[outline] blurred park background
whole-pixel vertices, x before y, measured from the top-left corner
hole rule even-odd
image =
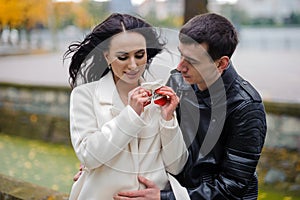
[[[168,47],[175,54],[179,55],[176,49],[178,31],[181,25],[196,14],[211,12],[219,13],[229,18],[237,28],[240,38],[240,43],[232,59],[234,65],[239,73],[256,87],[262,96],[266,107],[268,128],[266,143],[258,168],[258,172],[260,184],[259,199],[300,199],[300,67],[297,63],[300,55],[300,0],[78,0],[74,1],[60,0],[0,0],[0,161],[0,174],[5,177],[32,183],[62,193],[68,193],[72,184],[73,175],[78,171],[79,163],[70,144],[68,115],[70,88],[68,82],[68,60],[63,63],[63,54],[71,42],[80,40],[97,24],[113,12],[127,13],[139,16],[157,27],[163,28],[165,35],[169,42]],[[6,178],[0,178],[0,198],[5,194],[13,194],[21,199],[20,188],[7,186]],[[176,67],[177,59],[167,60],[164,54],[153,63],[171,68]]]

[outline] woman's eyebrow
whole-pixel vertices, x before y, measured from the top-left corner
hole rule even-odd
[[[118,55],[124,55],[125,54],[126,55],[130,53],[131,52],[119,51],[115,53]],[[136,50],[132,50],[136,52],[134,53],[140,53],[145,52],[145,49],[140,49]]]
[[[123,51],[119,51],[114,54],[119,55],[130,54],[127,52]]]
[[[145,49],[140,49],[136,51],[136,53],[140,53],[145,52]]]

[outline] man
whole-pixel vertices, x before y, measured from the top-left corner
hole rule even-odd
[[[258,187],[256,168],[264,143],[266,132],[266,125],[265,112],[261,97],[251,85],[238,75],[230,60],[238,43],[237,33],[233,25],[225,17],[212,13],[194,17],[181,28],[179,37],[180,43],[178,49],[181,55],[181,60],[176,70],[172,71],[168,84],[175,90],[180,98],[180,105],[177,110],[178,118],[186,143],[189,148],[189,159],[181,173],[176,177],[180,184],[186,188],[189,198],[193,200],[210,199],[257,199]],[[146,189],[137,191],[121,191],[113,199],[152,199],[171,200],[175,198],[176,189],[160,191],[152,181],[139,176],[139,181],[146,185]]]

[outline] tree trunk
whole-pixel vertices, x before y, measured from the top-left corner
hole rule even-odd
[[[208,12],[207,6],[208,2],[208,0],[185,0],[184,20],[184,24],[185,23],[190,19],[196,15],[206,13]]]

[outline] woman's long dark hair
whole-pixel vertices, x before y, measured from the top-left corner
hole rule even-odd
[[[98,80],[110,71],[103,55],[103,52],[107,50],[110,42],[110,38],[115,35],[124,31],[124,29],[127,31],[137,32],[143,35],[146,41],[147,57],[147,68],[155,56],[163,50],[165,43],[160,41],[160,37],[152,26],[143,20],[127,14],[113,13],[105,20],[94,28],[91,33],[88,34],[82,42],[75,42],[69,46],[64,55],[64,60],[68,58],[72,53],[71,62],[69,67],[70,85],[73,88],[80,84]]]

